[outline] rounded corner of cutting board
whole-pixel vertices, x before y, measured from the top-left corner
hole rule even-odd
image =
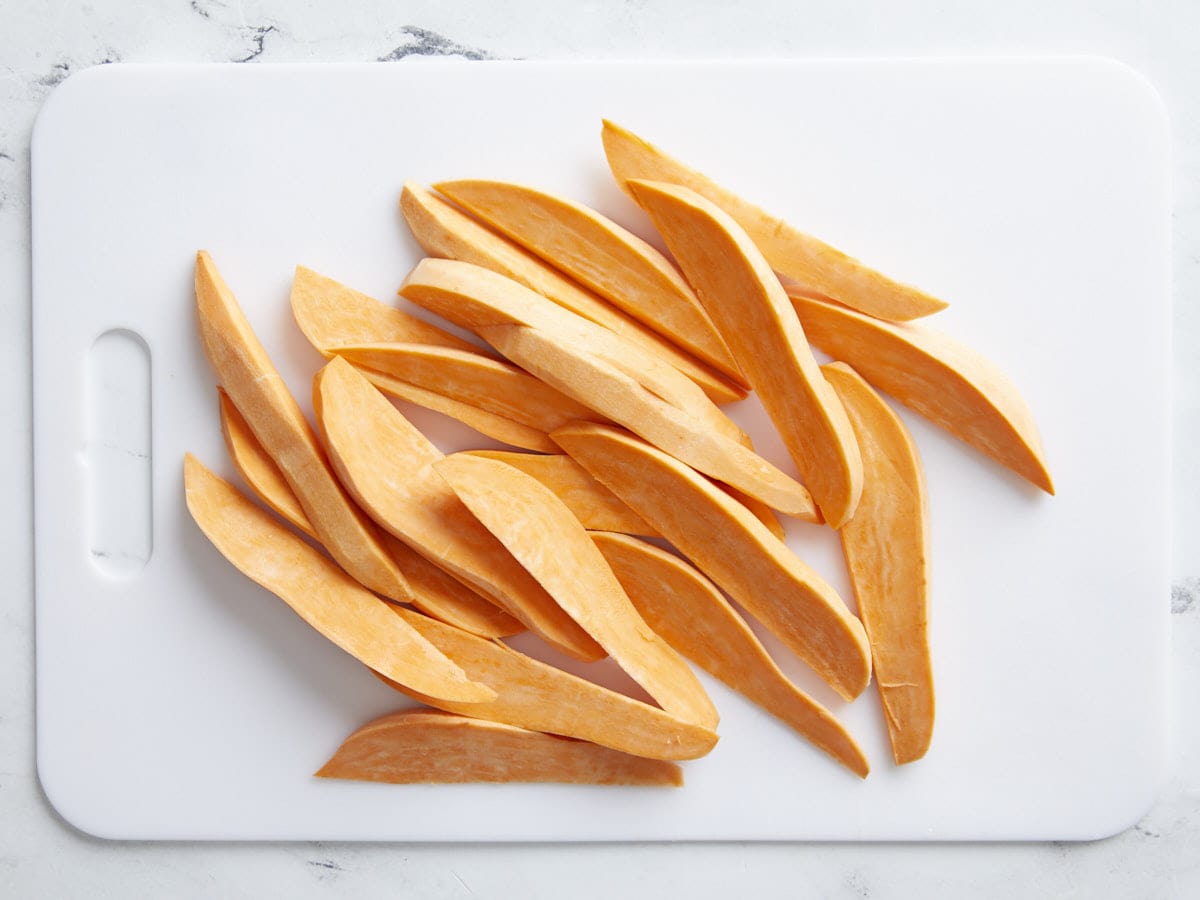
[[[108,841],[119,840],[126,837],[112,827],[114,823],[103,816],[96,817],[94,808],[90,807],[84,794],[72,787],[63,787],[55,767],[39,748],[37,755],[37,774],[42,797],[50,812],[68,827],[90,838]]]

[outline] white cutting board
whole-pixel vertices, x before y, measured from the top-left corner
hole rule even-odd
[[[1061,839],[1098,837],[1123,829],[1148,808],[1164,775],[1168,596],[1169,209],[1166,118],[1156,94],[1130,69],[1098,59],[916,62],[512,63],[243,67],[104,66],[73,77],[48,99],[33,138],[33,305],[38,768],[49,800],[75,826],[103,837],[197,839],[548,840],[673,839]],[[688,763],[680,790],[531,786],[390,786],[322,781],[310,775],[354,728],[404,702],[223,561],[186,516],[180,473],[187,449],[227,474],[211,374],[194,337],[191,283],[195,250],[210,249],[294,391],[306,404],[318,359],[289,321],[290,272],[300,262],[386,300],[418,257],[396,210],[402,181],[477,176],[525,181],[590,202],[639,230],[647,223],[610,183],[598,139],[602,115],[629,126],[800,226],[953,303],[932,324],[979,348],[1012,376],[1037,416],[1059,495],[1050,498],[906,412],[928,469],[934,550],[933,641],[939,716],[929,756],[903,769],[892,766],[874,689],[850,706],[834,700],[793,658],[780,662],[838,712],[868,752],[874,771],[861,783],[775,721],[705,676],[723,716],[720,743],[708,758]],[[812,526],[794,526],[789,540],[847,594],[832,536]],[[413,414],[447,448],[481,443],[433,414]],[[737,412],[772,458],[787,463],[750,402]]]

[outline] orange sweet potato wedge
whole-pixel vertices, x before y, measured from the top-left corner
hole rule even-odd
[[[611,170],[619,186],[628,193],[629,181],[637,179],[666,182],[684,186],[703,196],[726,212],[748,233],[775,271],[875,317],[897,321],[906,321],[935,313],[947,306],[945,302],[873,270],[857,260],[779,219],[717,184],[706,176],[671,157],[655,146],[612,122],[604,121],[602,139]]]
[[[550,435],[565,451],[657,529],[671,543],[811,667],[845,699],[857,697],[868,685],[871,671],[869,645],[861,622],[850,613],[836,591],[739,503],[686,465],[628,432],[609,426],[581,423],[558,430]]]
[[[514,467],[537,479],[554,493],[589,530],[606,531],[657,537],[657,532],[613,493],[596,480],[581,466],[563,453],[542,454],[495,450],[464,451],[469,455],[498,460]]]
[[[417,608],[443,621],[484,637],[501,637],[519,633],[524,627],[492,603],[449,575],[386,532],[380,532],[381,541],[406,577],[413,592],[411,603]],[[222,431],[230,458],[245,482],[266,505],[303,533],[314,539],[319,539],[293,492],[275,464],[265,452],[226,393],[219,390]]]
[[[1033,414],[1010,379],[982,355],[938,332],[919,325],[881,322],[837,304],[790,291],[791,300],[812,343],[836,359],[851,365],[865,380],[1051,495],[1054,489]]]
[[[823,366],[828,379],[843,400],[863,450],[865,477],[863,497],[855,516],[840,529],[840,536],[859,611],[870,640],[876,683],[880,693],[895,762],[900,765],[923,757],[929,746],[934,725],[935,701],[928,628],[929,622],[930,551],[928,501],[923,469],[915,444],[899,417],[853,369],[841,362]]]
[[[377,671],[415,691],[428,692],[444,700],[468,705],[495,699],[495,690],[475,681],[410,625],[390,612],[394,607],[369,592],[329,559],[188,454],[184,463],[186,502],[193,519],[216,548],[242,573],[283,600],[304,620],[333,643]]]
[[[649,355],[678,370],[699,386],[716,403],[730,402],[746,396],[746,388],[725,376],[514,243],[492,231],[424,188],[410,183],[405,185],[401,199],[401,209],[416,240],[429,256],[466,262],[486,268],[510,278],[566,309],[619,335]]]
[[[737,363],[694,292],[672,263],[652,245],[583,204],[522,185],[499,181],[461,180],[435,184],[436,189],[498,231],[657,332],[681,346],[737,383],[745,384]]]
[[[435,710],[407,709],[374,719],[350,735],[327,762],[314,774],[318,777],[400,784],[502,783],[539,782],[606,785],[681,786],[682,770],[675,763],[638,757],[586,742]]]
[[[334,467],[351,494],[380,525],[420,554],[491,599],[555,647],[584,661],[601,658],[605,652],[554,600],[488,530],[471,513],[432,467],[444,455],[349,363],[337,357],[318,372],[314,382],[314,405]]]
[[[776,428],[826,521],[836,529],[852,516],[862,488],[862,461],[853,430],[838,398],[823,377],[787,296],[759,249],[736,222],[715,205],[687,187],[634,180],[627,183],[638,203],[647,211],[730,347]]]
[[[496,691],[495,700],[470,704],[430,697],[387,678],[391,686],[420,701],[440,709],[533,730],[576,738],[642,757],[667,760],[695,759],[709,753],[719,739],[715,731],[680,719],[660,709],[568,673],[512,649],[501,642],[484,640],[396,605],[391,609],[473,677]]]
[[[255,437],[279,468],[323,544],[348,573],[375,592],[402,602],[412,597],[407,581],[381,543],[378,530],[350,499],[329,466],[317,437],[275,368],[210,256],[202,250],[196,258],[195,289],[201,343],[221,385],[244,417]]]
[[[681,719],[715,729],[719,719],[716,709],[687,663],[644,622],[584,527],[550,489],[531,476],[498,460],[457,454],[433,465],[471,512],[599,644],[663,709]]]
[[[591,535],[639,612],[657,633],[692,661],[781,720],[860,777],[866,777],[870,767],[860,747],[832,713],[793,684],[779,668],[747,624],[710,580],[678,556],[629,535],[593,531]]]

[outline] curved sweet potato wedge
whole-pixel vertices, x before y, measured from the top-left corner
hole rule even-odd
[[[196,258],[195,288],[201,345],[220,382],[260,443],[279,468],[326,548],[349,574],[369,588],[389,598],[405,602],[412,593],[400,570],[381,545],[377,527],[356,507],[334,475],[313,430],[266,353],[210,256],[202,250]]]
[[[431,466],[444,456],[346,360],[336,357],[318,372],[314,382],[314,405],[334,467],[351,494],[381,526],[422,555],[488,597],[552,645],[582,660],[595,660],[605,655],[595,641],[571,618],[487,529],[474,517]]]
[[[839,400],[822,375],[788,297],[760,251],[741,227],[717,206],[686,187],[634,180],[627,183],[638,203],[647,211],[734,354],[775,426],[826,521],[836,529],[852,516],[862,488],[862,462],[854,433]]]
[[[940,333],[918,325],[881,322],[837,304],[789,290],[789,295],[811,342],[835,358],[852,366],[865,380],[1051,495],[1054,489],[1033,415],[1011,380],[982,355]]]
[[[710,580],[678,556],[628,535],[592,531],[591,535],[639,612],[657,633],[689,659],[781,720],[860,777],[866,777],[870,767],[860,747],[832,713],[789,681],[745,622]]]
[[[690,560],[809,665],[844,698],[853,699],[865,689],[870,679],[870,651],[864,629],[831,586],[773,535],[746,508],[686,465],[625,431],[610,426],[582,423],[553,432],[551,437],[579,463],[655,527]]]
[[[510,278],[558,305],[622,337],[649,355],[678,370],[699,386],[716,403],[730,402],[746,396],[745,388],[716,371],[679,347],[507,239],[497,234],[424,188],[408,182],[402,191],[401,210],[416,240],[429,256],[474,264]]]
[[[381,542],[405,575],[413,592],[412,605],[438,619],[484,637],[502,637],[519,633],[524,627],[501,609],[449,575],[388,533],[380,532]],[[261,500],[294,527],[315,540],[319,539],[290,487],[271,459],[265,452],[226,393],[219,390],[222,431],[229,456],[242,478]]]
[[[862,447],[865,471],[863,498],[853,518],[839,532],[860,615],[870,640],[876,683],[880,693],[895,762],[900,765],[923,757],[928,749],[934,725],[935,701],[928,628],[929,618],[930,553],[928,500],[924,474],[916,446],[901,420],[853,369],[841,362],[823,366],[828,379],[843,400]]]
[[[857,260],[764,211],[668,155],[655,146],[612,122],[604,121],[602,139],[610,168],[619,186],[629,194],[629,180],[639,179],[665,182],[685,186],[708,199],[726,212],[748,233],[775,271],[875,317],[899,321],[906,321],[935,313],[947,306],[945,302],[873,270]]]
[[[433,465],[467,507],[546,590],[664,710],[684,720],[714,729],[719,720],[715,707],[687,663],[644,622],[582,524],[550,489],[534,478],[499,460],[456,454]]]
[[[315,775],[319,777],[401,784],[495,783],[538,782],[612,785],[681,786],[683,773],[677,764],[634,756],[591,743],[435,710],[407,709],[374,719],[351,734]]]
[[[465,675],[462,669],[413,628],[390,612],[394,607],[369,592],[342,569],[188,454],[184,464],[186,502],[193,519],[216,548],[243,574],[284,600],[301,618],[344,651],[407,688],[466,705],[495,699],[495,691]]]
[[[692,289],[671,262],[653,246],[588,206],[526,186],[500,181],[462,180],[437,183],[434,188],[498,231],[669,340],[675,342],[740,385],[746,383],[733,356]]]
[[[484,640],[397,605],[391,609],[473,677],[496,690],[495,700],[469,704],[429,697],[384,677],[385,681],[412,698],[439,709],[525,728],[589,741],[624,752],[653,759],[680,760],[697,758],[709,753],[719,739],[715,731],[677,718],[658,708],[575,676],[507,647],[501,642]]]

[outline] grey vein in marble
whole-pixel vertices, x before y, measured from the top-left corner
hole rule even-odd
[[[1181,579],[1172,585],[1171,600],[1171,612],[1177,615],[1195,613],[1198,608],[1197,599],[1200,595],[1200,578],[1191,577]]]
[[[436,32],[414,25],[406,25],[400,31],[411,37],[411,41],[397,46],[388,53],[377,58],[377,62],[392,62],[411,56],[460,56],[469,60],[495,59],[494,55],[485,50],[458,43]]]

